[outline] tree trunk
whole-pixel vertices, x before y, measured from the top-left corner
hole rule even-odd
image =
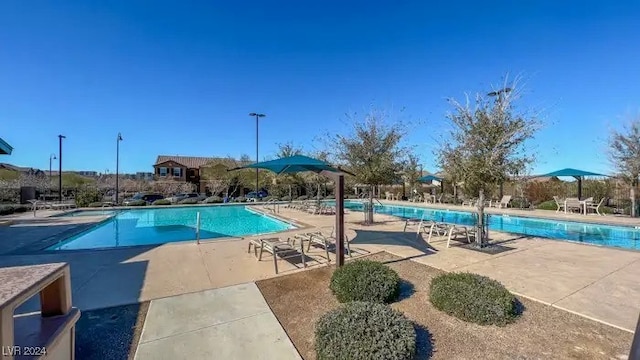
[[[630,216],[634,218],[638,216],[637,212],[636,201],[635,189],[637,185],[637,181],[633,179],[631,186],[630,193],[631,207],[630,212]]]
[[[479,195],[477,206],[477,210],[478,220],[476,226],[476,246],[482,248],[485,244],[485,235],[484,212],[484,190],[480,190]]]
[[[367,222],[368,224],[372,224],[374,223],[374,219],[373,194],[373,188],[374,187],[370,186],[369,191],[369,202],[368,200],[369,205],[367,210],[368,212]]]

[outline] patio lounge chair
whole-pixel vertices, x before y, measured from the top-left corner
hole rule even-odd
[[[512,196],[510,195],[504,195],[500,201],[498,202],[490,202],[489,205],[491,207],[502,208],[506,208],[511,200]]]
[[[471,243],[470,237],[475,234],[474,230],[468,227],[463,225],[444,223],[434,223],[430,228],[427,243],[430,243],[432,237],[434,233],[438,236],[447,236],[447,248],[449,248],[451,240],[456,238],[461,234],[467,241],[467,243]]]
[[[557,208],[556,213],[559,212],[561,211],[559,210],[564,210],[565,202],[565,200],[563,199],[561,199],[557,196],[553,196],[553,198],[556,204]]]
[[[600,209],[606,201],[608,199],[605,197],[603,197],[597,204],[592,202],[593,203],[587,204],[587,211],[590,209],[595,210],[595,213],[598,215],[604,216],[605,215],[600,212]]]
[[[266,251],[272,254],[274,263],[275,273],[278,274],[277,258],[279,257],[284,259],[297,256],[300,256],[303,266],[306,267],[304,248],[301,243],[300,251],[296,250],[294,246],[296,242],[292,243],[289,238],[287,241],[283,241],[278,237],[270,238],[252,239],[249,243],[248,252],[250,252],[253,244],[254,252],[258,257],[258,261],[261,261],[263,252]],[[257,255],[257,248],[260,248],[260,252]]]
[[[293,244],[295,245],[296,240],[300,240],[302,245],[300,246],[304,247],[304,242],[307,241],[307,252],[309,252],[312,244],[318,245],[324,249],[326,254],[327,259],[330,263],[331,261],[329,254],[329,248],[336,248],[336,239],[334,235],[334,231],[333,228],[329,236],[325,235],[319,230],[315,232],[312,232],[294,235]],[[349,244],[349,238],[345,235],[344,241],[348,256],[352,258],[352,255]]]
[[[477,199],[464,199],[462,202],[462,206],[473,206],[477,203]]]

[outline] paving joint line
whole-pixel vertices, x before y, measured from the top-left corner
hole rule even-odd
[[[170,338],[176,336],[191,333],[205,329],[222,325],[232,323],[238,321],[247,319],[258,316],[273,313],[269,308],[261,312],[241,317],[230,320],[209,325],[198,328],[176,333],[146,341],[140,341],[139,345],[152,343],[158,341]],[[145,326],[149,320],[145,319]]]
[[[608,273],[605,275],[593,281],[581,288],[551,303],[551,305],[555,306],[555,304],[581,291],[590,286],[591,286],[597,282],[602,280],[614,274],[615,273],[620,271],[626,268],[639,261],[640,261],[640,257],[639,259],[636,259],[621,267]]]

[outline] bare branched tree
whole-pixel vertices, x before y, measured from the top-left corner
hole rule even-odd
[[[329,143],[327,147],[327,154],[332,156],[355,174],[358,182],[368,186],[369,200],[367,222],[373,222],[373,190],[375,186],[390,184],[397,180],[402,168],[402,162],[409,150],[401,144],[407,130],[399,116],[392,116],[389,112],[377,109],[372,109],[364,115],[355,114],[346,118],[352,125],[352,133],[345,135],[340,134],[329,137]]]
[[[638,116],[620,131],[614,131],[610,134],[608,153],[610,161],[622,179],[631,185],[630,195],[631,203],[631,217],[638,217],[636,205],[636,191],[640,174],[640,116]]]
[[[513,105],[521,94],[516,80],[499,90],[488,93],[490,97],[477,94],[473,105],[467,95],[465,103],[449,99],[453,109],[447,116],[452,127],[449,137],[445,139],[436,153],[440,167],[456,181],[463,181],[463,188],[467,194],[477,195],[478,232],[477,245],[482,246],[486,243],[487,237],[484,221],[484,196],[498,185],[504,182],[511,176],[522,175],[535,160],[534,155],[524,146],[542,126],[537,114],[519,110]]]

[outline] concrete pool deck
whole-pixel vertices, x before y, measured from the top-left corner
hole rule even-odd
[[[415,233],[402,233],[404,222],[390,216],[376,215],[377,224],[372,226],[361,225],[362,213],[350,212],[345,217],[347,232],[352,248],[360,255],[384,250],[392,254],[448,271],[471,271],[499,280],[513,292],[629,331],[634,330],[640,308],[640,284],[636,275],[640,270],[640,252],[584,245],[569,242],[520,237],[492,232],[492,239],[501,239],[505,252],[491,255],[455,246],[448,248],[441,238],[429,245],[422,239],[416,239]],[[252,254],[247,253],[247,244],[250,238],[236,240],[219,240],[197,244],[193,241],[152,246],[92,251],[80,251],[11,255],[0,255],[0,267],[63,261],[71,264],[72,290],[74,304],[84,310],[127,304],[246,283],[274,276],[272,257],[267,256],[259,263]],[[23,223],[0,227],[0,250],[15,248],[12,244],[17,238],[22,245],[29,240],[36,241],[79,226],[85,226],[89,220],[85,217],[63,218],[37,218],[37,226],[29,226],[26,215]],[[316,227],[330,228],[334,222],[334,216],[314,215],[281,207],[280,216]],[[302,270],[301,264],[278,260],[281,275]],[[315,249],[309,254],[314,259],[308,264],[312,267],[326,265],[322,250]],[[638,222],[634,219],[615,218],[630,225]],[[561,214],[563,220],[586,216]],[[280,234],[284,236],[307,230],[298,230]],[[35,304],[27,304],[23,310],[28,311]],[[587,215],[588,220],[602,219]],[[421,205],[405,202],[401,205]]]

